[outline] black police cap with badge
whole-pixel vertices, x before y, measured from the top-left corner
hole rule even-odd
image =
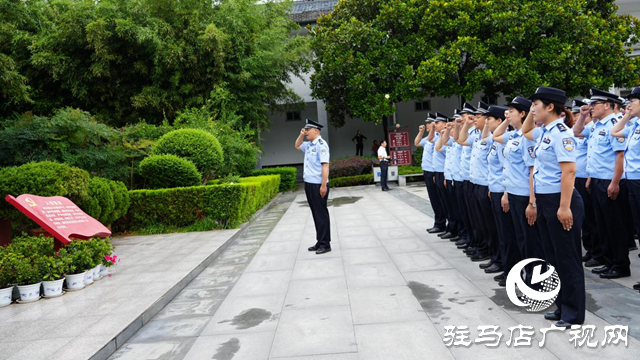
[[[478,104],[477,111],[476,109],[475,115],[482,115],[486,113],[488,111],[489,105],[482,101],[479,101]]]
[[[314,128],[320,130],[323,128],[323,127],[324,126],[317,122],[307,118],[306,120],[305,118],[306,124],[304,128],[306,129],[310,128]]]
[[[463,108],[460,112],[460,114],[470,113],[471,114],[475,114],[477,110],[475,107],[468,102],[464,102],[463,107]]]
[[[427,123],[431,123],[435,122],[436,116],[434,114],[430,113],[428,113],[428,116],[426,120]]]
[[[441,121],[447,122],[448,121],[448,117],[445,115],[439,112],[436,112],[436,116],[435,120],[436,122]]]
[[[573,99],[572,102],[571,108],[571,112],[576,113],[580,112],[582,106],[587,105],[586,103],[582,101],[577,99]]]
[[[494,117],[494,118],[504,120],[505,118],[505,112],[509,109],[503,106],[491,105],[488,109],[486,113],[483,115]]]
[[[634,99],[632,98],[640,99],[640,87],[634,87],[629,95],[626,96],[626,99]]]
[[[505,106],[509,107],[513,107],[520,111],[524,111],[527,112],[530,110],[532,102],[529,100],[521,96],[516,96],[511,102],[505,105]]]
[[[459,109],[454,109],[454,116],[453,114],[452,119],[460,119],[461,117],[461,110]]]
[[[533,101],[537,100],[541,100],[555,103],[564,105],[567,99],[565,91],[563,90],[551,87],[539,87],[534,94],[529,97],[529,100]]]
[[[590,100],[591,102],[598,101],[602,101],[621,104],[622,102],[618,96],[614,94],[593,88],[591,88],[590,91]]]

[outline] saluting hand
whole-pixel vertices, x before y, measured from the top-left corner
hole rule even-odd
[[[557,215],[558,219],[561,223],[564,229],[567,231],[571,230],[573,223],[573,218],[571,209],[569,207],[563,208],[565,207],[560,207],[557,212]]]
[[[305,129],[306,128],[302,128],[300,132],[301,133],[299,134],[304,136],[306,132]]]
[[[419,131],[423,132],[425,129],[425,125],[420,125],[419,127]]]

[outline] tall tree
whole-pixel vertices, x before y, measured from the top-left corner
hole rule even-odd
[[[238,126],[267,127],[270,106],[300,100],[286,85],[291,74],[301,74],[308,66],[308,49],[305,37],[292,37],[290,32],[299,26],[288,19],[290,1],[229,0],[218,2],[207,0],[0,0],[0,12],[5,8],[24,13],[38,9],[44,25],[29,33],[29,41],[15,42],[21,32],[34,27],[15,16],[11,25],[14,35],[0,38],[0,73],[6,67],[20,82],[10,81],[23,86],[22,90],[0,95],[8,99],[15,99],[13,105],[0,111],[0,115],[31,110],[38,114],[50,114],[54,109],[70,106],[88,111],[109,124],[119,126],[144,119],[151,123],[161,123],[164,119],[173,120],[177,113],[185,108],[206,106],[220,109],[219,116],[240,120]],[[3,55],[14,61],[3,68]],[[5,80],[0,76],[0,87],[4,88]]]
[[[312,87],[315,96],[326,101],[330,119],[334,125],[341,126],[346,116],[377,122],[393,112],[392,103],[432,96],[453,96],[471,97],[480,91],[487,95],[503,94],[509,96],[532,93],[538,86],[553,86],[565,89],[570,96],[587,93],[590,87],[628,86],[640,82],[640,59],[628,57],[630,46],[638,42],[637,30],[638,20],[630,16],[617,16],[614,1],[580,0],[448,0],[342,0],[333,12],[322,17],[312,32],[312,46],[316,54]]]

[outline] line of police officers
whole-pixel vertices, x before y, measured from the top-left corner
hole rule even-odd
[[[502,286],[506,286],[506,276],[514,265],[526,258],[540,258],[554,266],[560,278],[560,292],[556,300],[557,311],[545,314],[545,319],[557,321],[556,326],[565,327],[584,322],[585,312],[584,266],[602,278],[612,279],[630,276],[629,249],[636,249],[635,237],[640,231],[640,95],[640,86],[624,99],[599,89],[591,89],[591,99],[573,101],[571,107],[565,107],[567,99],[564,90],[541,86],[529,99],[519,96],[505,106],[488,105],[480,101],[476,108],[468,102],[450,118],[440,113],[430,114],[415,140],[415,145],[423,147],[422,167],[428,193],[435,216],[435,225],[427,230],[453,242],[474,261],[486,261],[479,266]],[[541,283],[531,284],[534,262],[525,267],[523,278],[525,284],[541,291],[547,291]],[[521,301],[527,302],[526,296],[520,294]],[[633,288],[640,291],[640,283]],[[583,257],[582,246],[587,251]]]

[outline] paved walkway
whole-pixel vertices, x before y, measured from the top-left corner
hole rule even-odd
[[[587,275],[588,297],[587,324],[597,325],[596,340],[602,341],[605,324],[629,325],[628,348],[623,345],[575,349],[568,332],[549,333],[542,349],[537,344],[542,338],[540,330],[551,325],[539,314],[531,314],[511,304],[502,289],[450,242],[426,233],[425,228],[432,226],[424,186],[415,185],[389,192],[371,186],[331,189],[332,252],[320,256],[305,250],[315,242],[313,222],[303,194],[288,194],[261,217],[151,321],[129,340],[111,359],[235,359],[475,359],[639,359],[640,353],[640,295],[627,287],[633,280],[614,282]],[[446,325],[469,326],[472,342],[477,336],[476,326],[498,324],[503,335],[499,348],[490,348],[480,344],[446,347],[443,340]],[[535,327],[533,345],[517,347],[507,345],[510,327],[518,324]],[[639,259],[633,252],[635,280],[640,279]]]

